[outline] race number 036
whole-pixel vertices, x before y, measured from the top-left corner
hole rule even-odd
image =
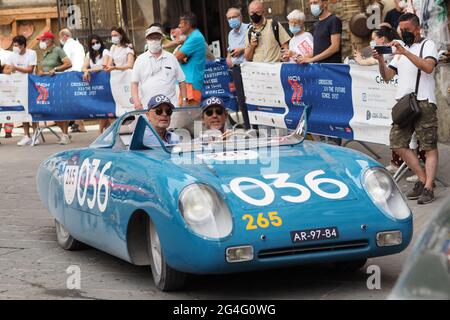
[[[349,192],[349,188],[342,182],[335,179],[325,178],[316,178],[325,174],[324,170],[317,170],[310,173],[305,176],[305,182],[309,189],[305,186],[294,183],[288,182],[290,175],[285,173],[281,174],[264,175],[263,178],[267,180],[275,180],[273,183],[273,187],[277,189],[295,189],[299,192],[297,196],[287,196],[287,195],[280,197],[285,201],[293,203],[302,203],[308,201],[311,196],[311,191],[324,198],[335,200],[345,198]],[[241,177],[231,181],[230,185],[231,191],[244,201],[255,206],[267,206],[272,204],[275,199],[275,193],[271,186],[264,182],[253,178]],[[264,195],[262,199],[256,199],[246,194],[241,186],[242,183],[252,184],[262,189]],[[339,190],[334,193],[327,192],[321,189],[320,185],[325,183],[335,185]]]

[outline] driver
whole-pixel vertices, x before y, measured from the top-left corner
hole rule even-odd
[[[171,118],[173,112],[174,106],[171,102],[169,98],[164,95],[156,95],[149,100],[148,106],[148,110],[146,115],[150,123],[159,136],[162,141],[167,145],[175,144],[179,143],[179,137],[175,134],[166,129],[170,126]],[[156,137],[150,130],[148,127],[145,133],[143,144],[147,145],[160,145]]]
[[[202,139],[203,141],[207,137],[208,139],[215,140],[226,140],[233,130],[226,130],[226,125],[228,114],[224,103],[222,99],[218,97],[211,97],[202,101],[201,105],[202,113],[202,120],[207,132],[203,134]]]

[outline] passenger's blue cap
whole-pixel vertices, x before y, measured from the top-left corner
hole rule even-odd
[[[154,109],[155,108],[163,104],[169,105],[172,109],[175,108],[174,106],[168,97],[164,95],[160,94],[160,95],[153,96],[150,100],[148,104],[148,110]]]
[[[203,112],[208,108],[215,105],[223,107],[225,110],[226,108],[226,107],[222,99],[218,97],[210,97],[202,101],[201,106],[202,112]]]

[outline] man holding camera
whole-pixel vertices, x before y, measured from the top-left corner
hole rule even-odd
[[[437,132],[438,124],[435,91],[434,71],[437,64],[437,50],[433,41],[422,38],[419,18],[415,14],[408,13],[401,15],[399,25],[406,48],[399,42],[391,42],[399,58],[394,60],[387,66],[382,54],[376,50],[373,50],[373,57],[379,61],[380,74],[387,83],[398,73],[398,85],[396,99],[399,100],[405,96],[415,92],[417,96],[418,105],[421,113],[416,119],[404,125],[393,124],[390,135],[390,146],[405,162],[408,166],[419,178],[412,191],[407,193],[407,198],[411,200],[418,200],[418,204],[426,204],[434,201],[434,183],[438,166]],[[418,157],[409,147],[412,135],[415,131],[422,148],[426,153],[425,171],[421,166]]]
[[[289,50],[289,45],[290,37],[284,28],[279,22],[265,18],[265,8],[263,4],[260,0],[254,0],[249,5],[248,10],[252,24],[249,29],[246,40],[245,58],[247,61],[260,62],[280,62],[282,57],[282,50]]]

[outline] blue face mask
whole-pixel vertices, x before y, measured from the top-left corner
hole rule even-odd
[[[241,22],[239,18],[233,18],[228,20],[229,24],[229,25],[232,29],[236,29],[236,28],[240,27],[241,23]]]
[[[295,35],[301,31],[301,26],[291,26],[290,24],[289,28],[290,32]]]
[[[314,4],[312,5],[311,6],[311,12],[315,17],[319,17],[321,15],[323,11],[320,6],[319,4]]]

